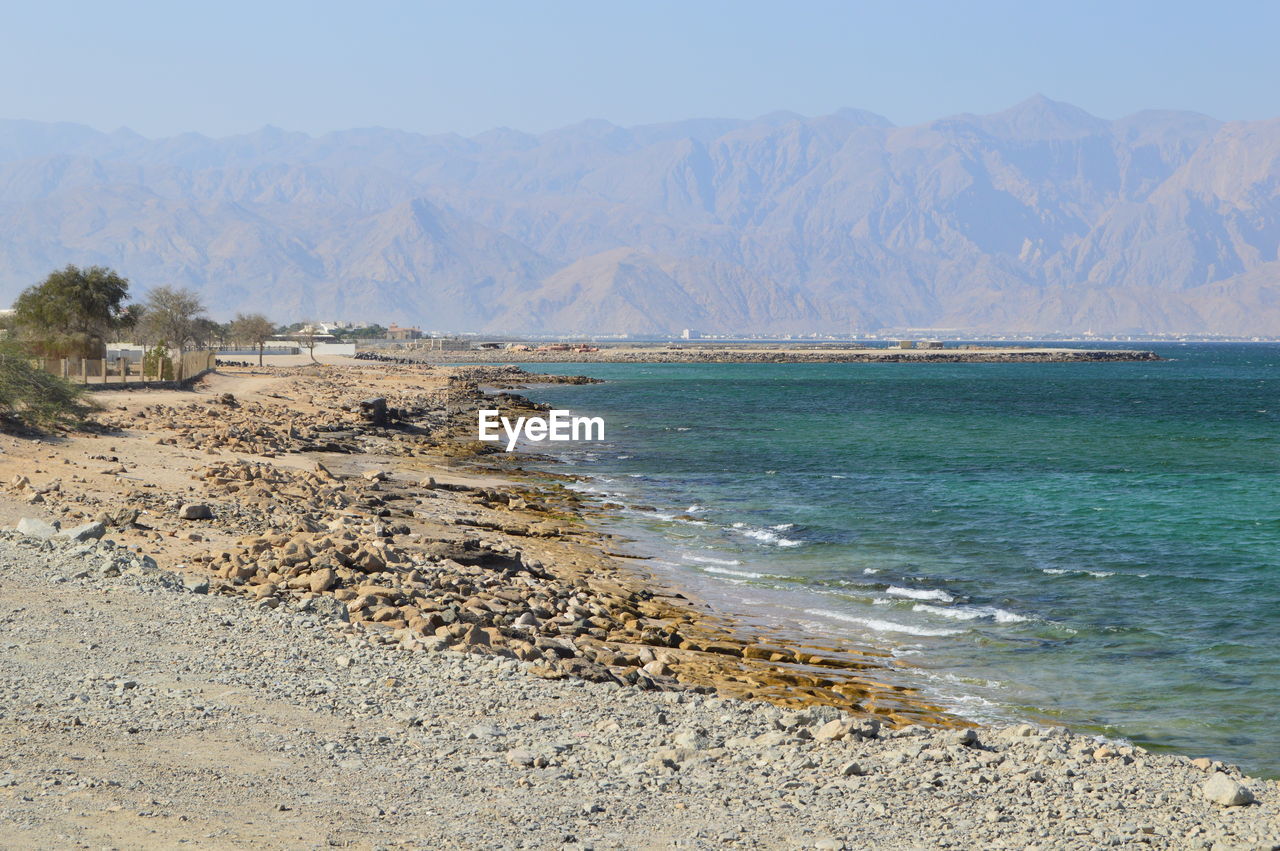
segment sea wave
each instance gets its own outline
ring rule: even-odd
[[[767,578],[768,575],[757,572],[740,570],[735,570],[730,568],[714,565],[708,565],[702,568],[706,572],[716,574],[748,579],[760,579]]]
[[[997,623],[1005,624],[1026,622],[1032,619],[998,607],[980,606],[937,606],[924,603],[919,603],[913,606],[913,610],[951,619],[968,621],[988,618]]]
[[[736,559],[720,559],[708,556],[700,556],[688,554],[684,554],[683,557],[686,561],[703,564],[710,564],[724,566],[740,566],[742,562]]]
[[[806,609],[805,614],[832,619],[864,626],[878,632],[891,632],[926,637],[940,637],[960,634],[962,630],[941,629],[900,623],[876,618],[864,618],[830,610],[816,609]]]
[[[772,529],[753,527],[743,523],[738,522],[731,524],[733,528],[745,536],[764,543],[780,547],[801,547],[804,542],[783,537]]]
[[[1083,569],[1043,568],[1042,567],[1041,572],[1049,575],[1086,575],[1097,578],[1107,578],[1115,575],[1114,571],[1096,571]]]
[[[940,589],[917,589],[891,585],[884,592],[894,596],[912,599],[923,600],[931,600],[948,603],[956,600],[952,595]]]

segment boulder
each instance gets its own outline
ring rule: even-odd
[[[1205,798],[1223,807],[1229,807],[1245,805],[1253,802],[1254,796],[1248,788],[1222,772],[1215,772],[1204,785],[1202,791]]]
[[[337,580],[335,572],[329,568],[322,568],[322,569],[311,572],[309,580],[309,587],[312,592],[319,593],[330,590],[335,584]]]
[[[178,513],[180,519],[189,520],[212,519],[214,515],[211,509],[207,504],[197,503],[188,503],[181,506]]]
[[[852,719],[844,718],[838,718],[830,721],[821,726],[814,735],[816,741],[835,741],[846,737],[853,731],[855,723]]]
[[[48,540],[58,534],[58,526],[37,518],[24,517],[20,519],[16,527],[18,532],[26,536]]]
[[[81,543],[102,538],[105,532],[105,526],[102,522],[94,521],[61,532],[57,537],[67,539],[73,542]]]

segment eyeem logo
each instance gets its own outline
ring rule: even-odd
[[[521,436],[532,442],[551,441],[587,441],[604,439],[604,422],[602,417],[590,417],[572,416],[568,410],[552,409],[547,417],[518,417],[513,424],[509,417],[499,417],[500,411],[493,409],[483,409],[478,412],[478,440],[497,442],[502,440],[499,428],[506,436],[506,452],[512,452]]]

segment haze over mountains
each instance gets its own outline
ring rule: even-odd
[[[1280,333],[1280,120],[1226,123],[1195,113],[1151,111],[1108,122],[1064,103],[1036,97],[993,116],[960,115],[908,128],[856,109],[814,118],[779,112],[753,120],[696,120],[627,128],[592,120],[537,136],[503,128],[469,138],[365,128],[313,137],[272,128],[219,140],[191,134],[153,141],[124,130],[105,134],[80,125],[0,120],[0,301],[68,262],[112,265],[142,288],[167,283],[195,287],[219,315],[256,309],[282,321],[306,317],[416,323],[434,329],[556,333],[794,332],[915,327],[990,331]]]

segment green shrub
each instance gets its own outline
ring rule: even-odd
[[[162,380],[167,381],[175,379],[172,359],[167,345],[162,341],[145,352],[143,360],[143,374],[153,380]]]
[[[77,425],[92,408],[85,400],[83,389],[34,365],[30,354],[10,341],[0,341],[0,418],[10,423],[35,428]]]

